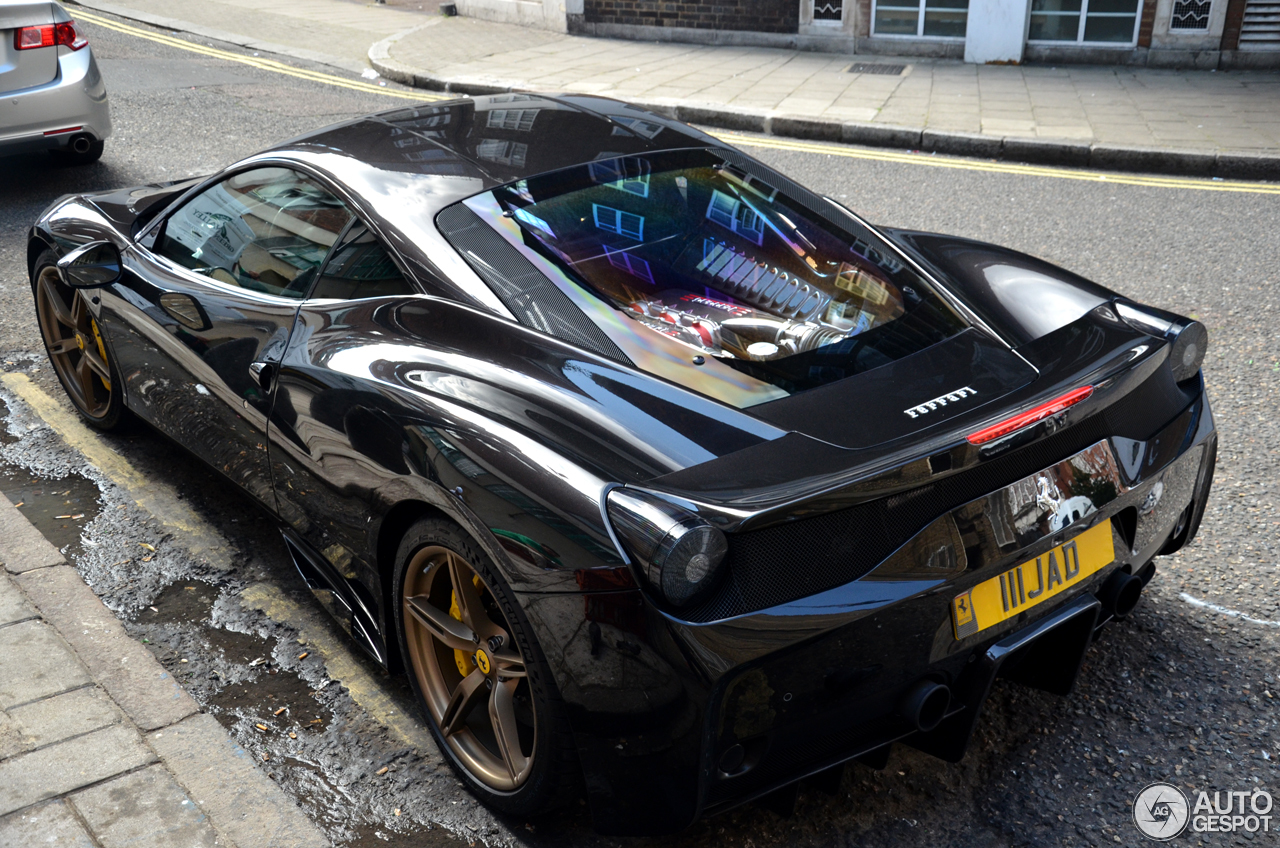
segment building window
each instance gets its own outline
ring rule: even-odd
[[[873,11],[874,35],[965,38],[969,0],[876,0]]]
[[[1136,42],[1139,0],[1032,0],[1029,40],[1036,41],[1091,43],[1117,43],[1132,44]]]
[[[762,220],[749,205],[717,190],[713,192],[706,216],[710,220],[732,231],[749,239],[758,245],[762,244],[764,226]]]
[[[634,157],[622,157],[609,160],[592,162],[588,166],[593,179],[598,183],[645,198],[649,196],[650,167],[647,160]]]
[[[643,241],[643,233],[644,217],[599,204],[593,204],[593,213],[595,225],[600,229],[628,237],[637,241]]]
[[[607,244],[604,248],[607,259],[611,265],[652,284],[656,284],[649,262],[626,251],[612,249]]]
[[[1204,31],[1208,30],[1212,0],[1204,0],[1200,3],[1195,0],[1174,0],[1170,25],[1170,30],[1191,31]]]
[[[487,113],[487,127],[490,128],[510,130],[531,131],[536,116],[540,110],[536,109],[512,110],[492,110]]]
[[[514,216],[525,224],[542,232],[554,240],[556,236],[552,229],[545,221],[522,208],[516,208],[514,211]]]
[[[477,157],[491,162],[518,167],[524,167],[526,163],[528,145],[524,143],[508,141],[497,139],[482,139],[477,146],[476,151]]]
[[[633,133],[648,139],[653,139],[662,131],[663,126],[657,123],[636,118],[612,115],[611,119],[614,123],[623,125]],[[628,131],[619,127],[614,127],[612,135],[627,135]]]

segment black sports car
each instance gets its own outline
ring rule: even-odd
[[[585,793],[601,832],[664,833],[762,795],[782,803],[802,776],[836,776],[848,759],[881,764],[896,741],[951,760],[961,758],[995,676],[1066,694],[1097,628],[1132,609],[1159,556],[1181,548],[1197,531],[1211,482],[1217,439],[1200,372],[1207,336],[1200,323],[1134,303],[1067,271],[1000,247],[928,233],[880,229],[715,138],[649,111],[598,97],[505,94],[393,110],[300,136],[205,179],[62,198],[30,230],[28,264],[40,323],[55,370],[86,421],[108,429],[130,412],[189,448],[276,515],[300,573],[361,646],[391,670],[406,669],[439,745],[469,788],[497,810],[528,815]]]

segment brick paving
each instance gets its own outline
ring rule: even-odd
[[[4,497],[0,495],[0,846],[55,845],[73,848],[318,848],[330,844],[285,794],[253,765],[213,718],[203,713],[146,648],[129,637],[120,623],[60,555]]]

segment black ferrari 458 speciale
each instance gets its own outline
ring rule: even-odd
[[[600,97],[505,94],[397,109],[325,128],[239,162],[210,178],[60,198],[30,230],[28,262],[40,327],[56,372],[83,418],[104,429],[131,413],[182,444],[242,488],[277,519],[301,575],[370,655],[409,678],[440,748],[472,791],[495,809],[527,816],[585,793],[599,831],[661,834],[765,794],[783,802],[801,777],[838,774],[850,758],[874,764],[899,742],[952,761],[961,757],[996,676],[1065,695],[1098,628],[1133,608],[1160,555],[1177,550],[1196,534],[1212,479],[1217,436],[1199,370],[1208,336],[1198,322],[1136,303],[1067,271],[1001,247],[935,234],[875,227],[718,139],[656,113]]]

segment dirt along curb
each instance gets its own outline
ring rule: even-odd
[[[16,845],[57,831],[65,844],[121,844],[121,840],[176,844],[285,848],[322,848],[331,844],[283,791],[264,774],[212,716],[202,713],[194,700],[145,647],[128,635],[121,623],[62,556],[4,495],[0,495],[0,670],[0,843]]]
[[[859,121],[841,121],[766,111],[756,111],[675,99],[649,101],[631,100],[633,104],[684,122],[723,129],[764,134],[778,137],[880,147],[1033,164],[1225,179],[1252,180],[1280,180],[1280,152],[1258,154],[1134,146],[944,131]],[[437,19],[392,35],[370,46],[368,61],[384,78],[424,90],[465,95],[481,95],[535,91],[539,90],[517,81],[484,81],[466,78],[446,79],[394,59],[390,52],[393,45],[405,37],[435,23]]]

